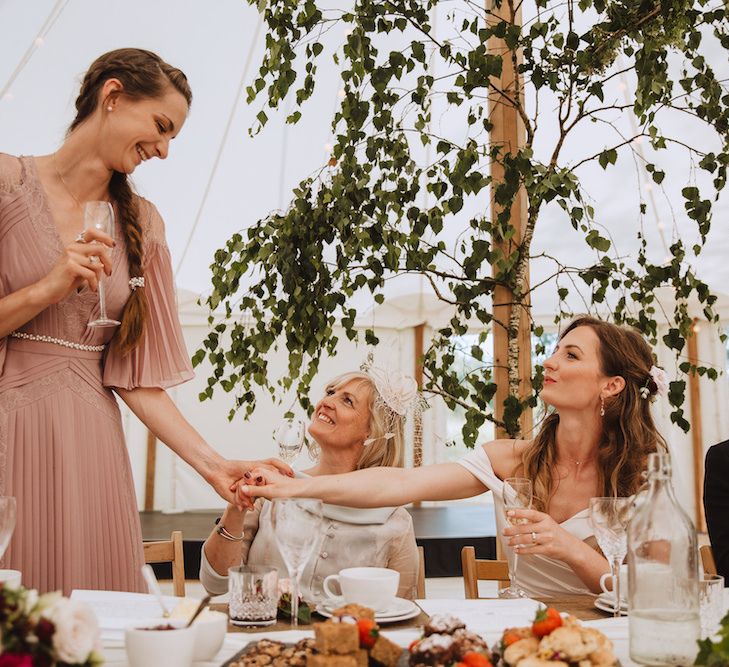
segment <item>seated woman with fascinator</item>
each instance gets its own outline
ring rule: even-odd
[[[327,384],[324,397],[316,404],[308,432],[319,448],[319,460],[313,467],[296,475],[302,478],[342,473],[378,466],[404,466],[404,428],[407,415],[420,408],[420,399],[414,379],[399,374],[371,367],[361,372],[350,372],[336,377]],[[399,597],[411,599],[415,596],[418,571],[418,555],[411,517],[403,507],[356,509],[325,503],[323,539],[319,554],[307,564],[302,577],[302,595],[305,600],[315,602],[325,598],[322,587],[324,579],[346,567],[365,566],[387,567],[400,572]],[[201,556],[200,581],[210,594],[222,594],[228,591],[228,568],[242,564],[275,566],[285,573],[286,568],[274,540],[270,502],[260,499],[247,511],[241,511],[229,503],[217,526],[203,545]]]

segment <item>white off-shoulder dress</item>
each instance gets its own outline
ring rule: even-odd
[[[535,554],[520,554],[518,561],[517,580],[520,587],[532,597],[540,597],[576,594],[589,594],[590,590],[566,563],[543,555]],[[501,539],[505,555],[513,571],[514,553],[503,534],[503,529],[507,523],[502,495],[503,481],[495,474],[490,460],[483,447],[478,447],[473,451],[457,461],[461,465],[493,492],[498,539]],[[589,510],[585,508],[558,525],[582,541],[594,536],[589,520]]]

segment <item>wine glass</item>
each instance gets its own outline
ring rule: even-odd
[[[517,477],[513,477],[504,479],[502,490],[502,495],[507,521],[512,525],[516,525],[528,523],[528,519],[522,518],[512,518],[508,517],[508,511],[514,509],[530,509],[532,504],[532,483],[530,479]],[[518,586],[516,575],[518,562],[518,553],[514,549],[513,558],[513,569],[509,561],[509,570],[510,586],[499,591],[499,598],[519,598],[528,597],[526,592]]]
[[[84,229],[96,229],[114,238],[114,213],[112,205],[108,202],[104,201],[89,201],[84,204]],[[89,327],[108,327],[120,325],[120,321],[115,320],[108,317],[106,311],[105,284],[105,276],[103,271],[99,278],[98,289],[100,309],[100,317],[88,323]],[[97,256],[94,261],[99,261]]]
[[[274,436],[278,446],[278,455],[280,459],[287,463],[293,462],[301,451],[305,440],[305,423],[300,419],[286,416],[276,430]]]
[[[12,536],[16,522],[16,514],[17,510],[15,497],[0,496],[0,559],[2,559]]]
[[[298,615],[300,582],[304,567],[320,543],[323,529],[322,518],[322,501],[313,499],[292,498],[272,500],[271,520],[275,540],[283,560],[287,567],[291,585],[291,625],[295,628],[298,624]]]
[[[632,498],[610,497],[595,497],[590,499],[590,520],[597,542],[610,565],[611,577],[613,582],[614,604],[613,611],[615,617],[619,617],[621,604],[620,577],[620,567],[627,553],[627,537],[626,530],[628,521],[632,512]]]

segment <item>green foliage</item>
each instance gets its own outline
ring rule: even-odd
[[[556,261],[554,277],[560,305],[555,321],[571,315],[567,300],[576,277],[589,291],[587,307],[610,312],[615,322],[635,325],[655,344],[659,319],[667,315],[672,325],[662,340],[680,355],[692,323],[686,304],[690,295],[698,298],[709,321],[715,322],[714,297],[692,269],[689,260],[699,256],[711,224],[712,203],[725,185],[729,151],[729,95],[724,81],[718,80],[705,55],[708,42],[729,51],[725,5],[707,0],[581,0],[567,3],[537,0],[537,13],[518,25],[513,19],[513,3],[503,0],[505,19],[470,1],[448,15],[460,38],[442,41],[433,32],[430,16],[437,0],[356,0],[351,11],[336,11],[314,1],[249,2],[260,7],[267,29],[266,48],[258,75],[247,89],[247,101],[263,100],[254,132],[259,131],[287,95],[294,95],[297,108],[286,120],[296,124],[315,88],[318,58],[333,57],[340,68],[343,97],[331,123],[335,141],[329,163],[295,187],[288,210],[268,216],[242,234],[236,234],[214,255],[212,291],[206,304],[220,314],[210,317],[211,331],[193,362],[209,358],[214,372],[201,398],[211,398],[216,385],[236,393],[236,408],[254,409],[256,385],[274,393],[294,387],[304,408],[310,408],[307,394],[322,355],[335,351],[337,324],[351,340],[358,336],[349,299],[362,290],[380,303],[386,279],[404,271],[424,276],[440,299],[454,306],[450,325],[438,331],[424,357],[426,389],[442,396],[449,407],[462,406],[466,413],[463,440],[471,446],[483,421],[494,420],[492,367],[480,362],[465,376],[453,369],[454,341],[479,322],[485,334],[495,322],[490,300],[498,287],[509,291],[517,313],[528,305],[532,289],[525,279],[535,227],[547,204],[559,206],[566,226],[580,231],[594,261],[587,267],[568,267]],[[700,241],[689,249],[675,239],[663,264],[651,262],[643,232],[638,232],[638,256],[620,257],[580,183],[580,167],[592,162],[611,170],[621,154],[634,150],[633,136],[609,145],[584,145],[584,159],[568,165],[561,157],[565,141],[577,127],[632,113],[653,155],[680,143],[696,170],[711,175],[713,194],[691,181],[681,192],[686,216],[695,222]],[[661,131],[662,112],[678,108],[716,131],[716,149],[706,154]],[[526,143],[514,153],[490,142],[489,102],[515,107],[525,127]],[[496,37],[520,52],[524,90],[500,90],[497,79],[511,54],[487,47]],[[520,411],[535,404],[535,396],[521,397],[512,373],[502,425],[516,435]],[[636,81],[631,105],[605,98],[609,84],[622,70]],[[464,120],[460,138],[438,136],[433,120],[435,104],[440,118],[451,112]],[[518,193],[525,193],[527,226],[517,241],[509,218]],[[466,201],[490,191],[499,213],[468,216]],[[457,218],[467,230],[454,251],[437,238],[445,225]],[[687,429],[682,409],[686,383],[675,382],[670,393],[674,422]],[[267,358],[281,344],[288,352],[287,374],[273,380]],[[348,29],[341,47],[331,54],[320,41],[322,33],[339,24]],[[674,312],[661,313],[655,292],[668,286],[676,295]],[[530,113],[521,98],[535,99],[545,91],[558,103]],[[559,133],[545,152],[541,128],[555,114]],[[651,161],[644,167],[658,186],[666,173]],[[498,161],[504,175],[492,184],[490,162]],[[516,319],[501,324],[516,343]],[[513,370],[519,347],[511,345],[508,363]],[[538,368],[532,385],[538,391],[542,379]],[[366,331],[365,341],[376,344],[374,331]]]

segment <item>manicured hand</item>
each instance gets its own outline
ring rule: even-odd
[[[503,531],[504,536],[510,537],[508,544],[519,554],[542,554],[560,560],[566,560],[571,550],[575,549],[575,542],[576,538],[564,529],[548,514],[536,510],[526,509],[507,510],[507,515],[511,521],[522,520],[525,522],[507,526]]]

